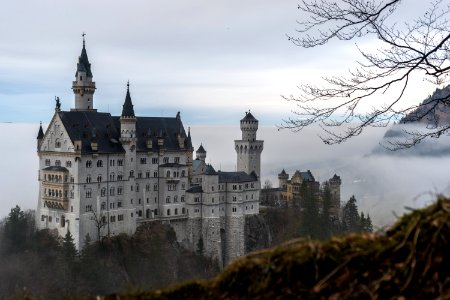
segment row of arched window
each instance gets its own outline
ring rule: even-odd
[[[63,198],[63,194],[66,199],[67,197],[67,191],[64,191],[64,194],[62,190],[50,189],[44,189],[44,195],[47,197],[59,198]]]
[[[91,160],[87,160],[86,163],[86,168],[91,168],[92,166],[92,162]],[[103,160],[97,160],[97,167],[103,167]]]

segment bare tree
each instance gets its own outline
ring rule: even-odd
[[[437,137],[450,132],[450,124],[440,124],[437,119],[429,116],[438,115],[441,109],[450,104],[449,96],[439,97],[418,105],[405,105],[405,92],[411,85],[411,79],[418,77],[438,85],[446,82],[450,66],[449,62],[450,50],[450,26],[448,18],[450,6],[445,0],[430,1],[428,8],[422,16],[412,21],[401,23],[396,23],[398,7],[409,4],[400,0],[302,0],[298,7],[308,17],[303,21],[299,21],[298,36],[287,36],[295,45],[305,48],[312,48],[324,45],[334,39],[347,41],[367,36],[375,36],[381,46],[373,52],[368,52],[357,46],[362,59],[357,62],[357,67],[345,75],[324,78],[323,86],[308,84],[299,86],[300,94],[296,96],[284,96],[286,100],[295,102],[298,108],[293,117],[286,119],[281,127],[297,131],[313,124],[320,124],[325,134],[320,137],[327,144],[340,143],[361,133],[363,129],[369,126],[385,126],[408,115],[408,121],[422,121],[427,117],[427,130],[410,132],[408,139],[394,144],[394,148],[403,148],[413,146],[428,137]],[[364,112],[361,107],[367,105],[371,106],[372,110]],[[380,102],[387,96],[391,97],[386,104]],[[341,126],[337,131],[334,126]]]
[[[94,224],[97,230],[97,241],[101,241],[102,236],[101,233],[101,229],[107,225],[107,223],[106,216],[102,213],[97,214],[96,211],[92,210],[91,211],[92,215],[90,219],[94,221]]]

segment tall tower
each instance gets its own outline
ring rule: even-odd
[[[71,110],[82,111],[89,111],[94,110],[93,95],[96,89],[95,84],[92,80],[91,63],[90,65],[85,46],[84,33],[83,36],[83,46],[81,54],[78,61],[76,74],[75,75],[75,80],[72,84],[72,89],[75,95],[75,108]]]
[[[196,159],[200,160],[204,162],[205,162],[206,156],[206,151],[202,145],[202,143],[196,152]]]
[[[129,210],[135,214],[134,205],[136,202],[136,163],[136,145],[137,141],[136,134],[136,122],[137,122],[129,90],[129,83],[127,83],[127,91],[120,120],[120,141],[125,151],[124,175],[124,189],[125,203],[124,208]]]
[[[280,174],[278,174],[279,184],[279,188],[287,189],[287,182],[289,178],[289,174],[286,173],[284,168]]]
[[[242,140],[235,140],[235,149],[237,153],[237,171],[243,171],[249,174],[255,172],[259,180],[261,174],[260,171],[261,153],[263,149],[263,140],[256,140],[256,135],[258,128],[258,120],[248,111],[244,118],[240,120],[240,126],[242,133]]]

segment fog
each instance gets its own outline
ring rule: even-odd
[[[331,146],[324,145],[317,136],[319,132],[317,128],[312,127],[297,133],[284,130],[278,131],[276,127],[260,126],[257,139],[264,139],[264,150],[262,154],[262,181],[271,180],[274,186],[278,186],[277,174],[284,168],[291,176],[298,169],[304,171],[310,169],[318,181],[327,180],[336,173],[342,178],[341,200],[346,201],[353,193],[357,198],[359,207],[370,214],[376,226],[381,227],[389,224],[408,207],[420,207],[432,201],[437,193],[450,194],[450,156],[431,157],[419,156],[406,156],[385,154],[379,155],[370,155],[381,139],[386,128],[368,129],[360,136],[354,138],[343,144]],[[0,208],[0,217],[5,217],[16,203],[25,209],[34,209],[37,203],[38,185],[37,179],[38,161],[36,153],[36,138],[39,124],[0,124],[0,137],[3,142],[0,164],[2,204]],[[202,143],[207,152],[207,162],[212,164],[216,170],[230,171],[235,170],[236,155],[233,145],[235,139],[240,139],[239,126],[196,126],[190,127],[195,149]]]

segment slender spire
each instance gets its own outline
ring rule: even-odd
[[[134,118],[135,116],[134,110],[130,94],[129,87],[129,80],[127,83],[127,91],[125,101],[123,105],[123,108],[121,116],[124,117],[130,117]]]
[[[91,67],[91,63],[90,65],[85,45],[85,33],[82,34],[83,42],[83,46],[81,54],[79,57],[79,61],[77,65],[77,71],[76,76],[78,76],[78,72],[86,72],[86,76],[91,77],[92,77]]]
[[[40,126],[37,138],[38,139],[40,140],[41,139],[44,137],[44,134],[42,126],[42,122],[40,122]]]

